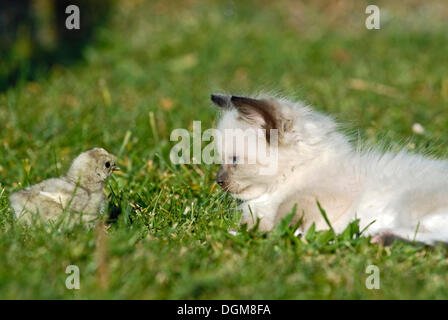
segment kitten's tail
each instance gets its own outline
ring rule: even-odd
[[[389,245],[395,241],[400,241],[409,243],[417,245],[433,245],[442,244],[448,247],[448,230],[445,232],[419,232],[415,230],[409,229],[392,229],[390,230],[381,232],[377,234],[372,237],[372,242],[377,243],[381,243],[385,245]]]
[[[414,240],[417,244],[432,245],[442,244],[448,247],[448,229],[447,232],[441,233],[442,232],[432,233],[423,233],[417,234]]]

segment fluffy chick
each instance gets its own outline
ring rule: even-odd
[[[95,148],[82,153],[74,160],[69,169],[67,175],[62,177],[49,179],[20,191],[13,193],[10,197],[10,202],[17,218],[23,217],[25,220],[30,221],[30,214],[34,213],[38,213],[43,220],[49,220],[57,218],[65,211],[82,213],[83,220],[91,221],[104,211],[106,203],[106,198],[103,189],[104,184],[106,180],[114,171],[119,170],[115,163],[115,157],[102,148]]]

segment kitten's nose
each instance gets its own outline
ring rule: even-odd
[[[227,178],[227,174],[225,170],[221,167],[216,177],[216,181],[222,188],[225,184],[226,178]]]

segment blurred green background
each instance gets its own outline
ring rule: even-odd
[[[114,6],[114,0],[95,1],[79,0],[74,1],[64,0],[2,0],[0,4],[0,51],[2,55],[0,62],[0,91],[16,84],[20,80],[25,81],[34,79],[40,75],[44,75],[52,65],[59,64],[67,65],[82,57],[82,51],[89,42],[93,40],[97,28],[102,25],[106,25],[110,14]],[[68,5],[76,5],[82,13],[82,28],[78,30],[70,30],[65,27],[65,20],[70,15],[65,13]]]
[[[246,94],[259,91],[273,91],[311,104],[341,121],[345,130],[366,143],[445,157],[448,150],[448,4],[445,0],[423,1],[375,1],[381,11],[381,30],[367,30],[365,8],[372,2],[359,0],[269,1],[204,1],[192,0],[170,1],[69,1],[80,6],[81,30],[65,30],[65,1],[3,1],[0,7],[0,298],[258,298],[262,299],[333,298],[357,299],[382,298],[448,298],[448,262],[446,248],[418,248],[398,243],[386,249],[369,243],[368,239],[349,234],[336,239],[320,233],[305,240],[290,237],[291,231],[285,225],[269,235],[239,228],[235,201],[221,192],[214,182],[217,166],[199,165],[174,166],[169,160],[170,132],[176,128],[191,128],[193,120],[201,120],[203,129],[213,126],[216,110],[210,107],[209,96],[213,91]],[[15,220],[7,199],[10,193],[47,178],[63,174],[76,154],[98,145],[117,155],[123,172],[110,180],[106,190],[110,203],[122,212],[116,223],[109,226],[104,237],[100,231],[79,226],[26,226]],[[79,265],[81,272],[81,290],[70,291],[65,286],[65,267],[71,264]],[[381,269],[381,290],[368,290],[365,286],[365,267],[372,263]],[[235,236],[228,233],[230,227],[240,232]],[[414,130],[418,123],[424,130]]]

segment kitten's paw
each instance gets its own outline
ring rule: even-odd
[[[261,208],[256,206],[247,205],[242,207],[243,214],[241,218],[240,224],[246,224],[248,228],[252,228],[258,225],[258,231],[270,231],[274,226],[274,221],[273,216],[270,211],[266,211],[265,208]]]
[[[273,229],[274,225],[275,224],[268,219],[264,218],[260,220],[258,229],[259,231],[263,231],[267,232]]]
[[[240,221],[240,224],[241,226],[246,225],[246,226],[248,230],[254,228],[257,222],[257,221],[256,217],[249,216],[243,215]]]
[[[266,232],[271,230],[274,226],[274,224],[268,219],[264,218],[260,218],[254,217],[255,218],[249,217],[243,217],[241,221],[240,222],[241,225],[247,225],[248,230],[249,229],[254,228],[256,225],[258,231],[264,231]]]

